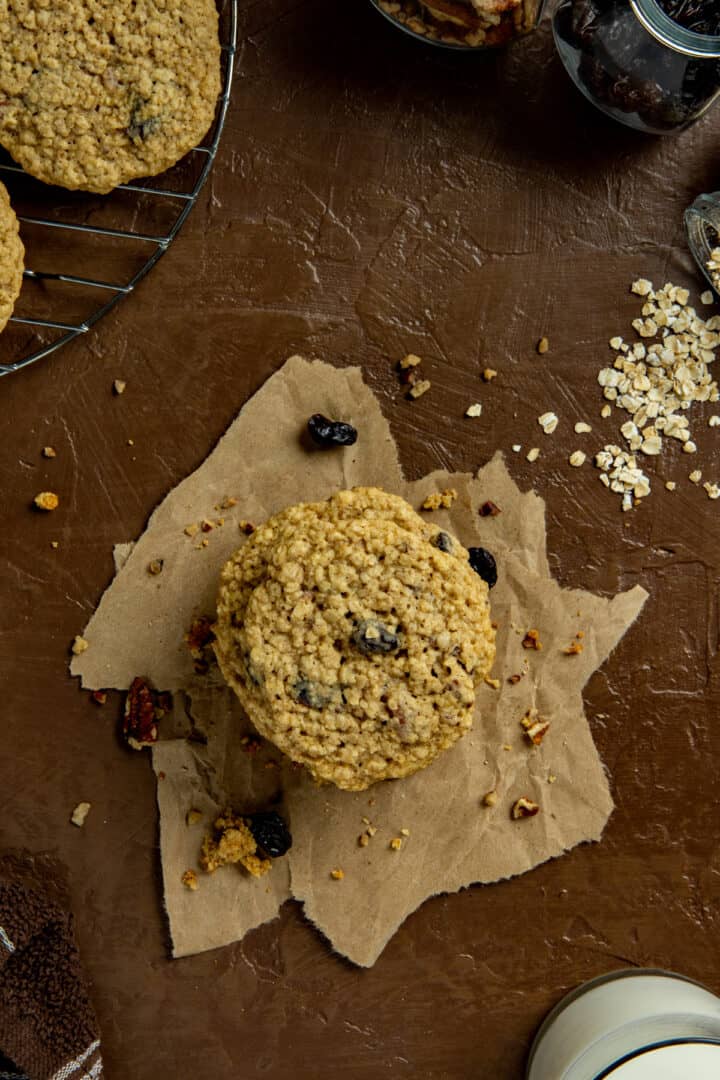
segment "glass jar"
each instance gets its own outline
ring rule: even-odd
[[[370,0],[374,7],[396,25],[410,35],[428,43],[451,49],[478,50],[503,46],[534,29],[542,16],[545,0],[470,0]]]
[[[601,110],[622,123],[645,132],[660,134],[683,130],[697,120],[720,93],[720,36],[685,28],[666,14],[658,0],[561,0],[552,18],[556,45],[565,67],[580,91]],[[719,7],[715,4],[701,4],[695,0],[674,0],[674,16],[694,22],[687,12]],[[703,25],[695,16],[694,25]]]

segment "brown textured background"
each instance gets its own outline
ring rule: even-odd
[[[719,987],[717,769],[719,508],[685,480],[692,466],[720,481],[719,435],[704,422],[712,409],[693,410],[699,454],[690,460],[675,444],[649,467],[655,491],[633,515],[623,515],[592,469],[571,470],[565,458],[578,445],[594,451],[618,425],[600,421],[597,375],[611,333],[627,333],[637,308],[626,287],[636,275],[694,285],[696,279],[684,243],[680,211],[697,193],[719,187],[717,111],[680,138],[645,139],[596,116],[565,79],[545,28],[507,53],[491,56],[445,54],[405,39],[363,2],[240,0],[242,47],[227,128],[213,175],[179,239],[147,281],[85,340],[0,384],[0,491],[2,503],[0,835],[4,844],[53,851],[70,867],[80,942],[101,1023],[109,1080],[213,1080],[406,1076],[443,1080],[519,1078],[532,1033],[548,1008],[579,981],[620,966],[660,964]],[[160,900],[154,784],[148,759],[121,749],[113,728],[121,703],[94,707],[66,673],[68,650],[112,575],[111,544],[138,535],[155,503],[205,456],[248,395],[295,350],[341,364],[359,362],[387,412],[411,478],[437,466],[471,470],[514,441],[543,448],[534,467],[510,453],[513,474],[547,498],[552,566],[561,582],[609,593],[641,582],[652,594],[642,618],[587,689],[586,706],[618,803],[604,839],[516,880],[432,900],[406,922],[372,971],[359,971],[334,957],[293,905],[238,946],[171,963]],[[391,362],[410,349],[423,355],[433,391],[415,404],[401,399]],[[63,505],[51,516],[27,508],[37,490],[57,490]],[[544,438],[534,418],[550,407],[562,417],[557,434]],[[69,813],[81,798],[94,806],[82,831],[68,825]],[[483,400],[483,420],[462,423],[465,406]],[[596,425],[592,436],[574,437],[571,425],[581,417]],[[487,388],[477,378],[486,364],[501,372]],[[543,359],[533,349],[542,332],[552,343]],[[114,377],[128,380],[123,397],[110,394]],[[46,443],[59,451],[54,462],[39,457]],[[680,481],[673,495],[661,483],[670,476]]]

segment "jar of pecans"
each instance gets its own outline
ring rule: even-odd
[[[555,42],[565,67],[580,90],[601,110],[624,124],[645,132],[661,134],[683,130],[699,118],[720,94],[720,0],[560,0],[553,17]]]
[[[374,6],[393,23],[410,35],[431,44],[451,49],[480,50],[506,45],[534,29],[542,16],[545,0],[371,0]]]

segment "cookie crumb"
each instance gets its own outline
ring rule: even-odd
[[[548,783],[552,784],[556,782],[557,778],[555,774],[549,774],[548,779]]]
[[[123,394],[126,388],[126,381],[118,379],[115,379],[113,383],[113,390],[114,394],[118,396]]]
[[[79,828],[83,826],[91,808],[91,803],[87,802],[79,802],[72,812],[71,819],[70,818],[71,823]]]
[[[184,528],[184,533],[189,537],[193,537],[198,533],[200,526],[196,523],[191,523]]]
[[[147,570],[149,574],[154,576],[159,575],[162,571],[164,563],[164,560],[161,559],[151,560],[147,567]]]
[[[513,820],[517,820],[534,816],[538,813],[540,808],[538,804],[526,797],[520,797],[513,805],[511,809],[511,816]]]
[[[405,837],[409,837],[410,835],[410,830],[407,828],[401,828],[400,831],[401,836]]]
[[[492,789],[486,793],[483,797],[482,802],[484,806],[488,807],[492,807],[496,805],[498,801],[498,795],[496,790]]]
[[[475,418],[479,417],[482,413],[482,403],[474,403],[467,408],[465,412],[465,416],[471,418]]]
[[[432,385],[430,380],[425,379],[417,382],[411,387],[408,393],[409,397],[414,400],[419,398],[429,391]]]
[[[127,441],[127,445],[132,447],[133,445],[134,447],[135,443],[134,439],[130,438]]]
[[[214,509],[221,510],[226,510],[236,506],[238,501],[236,497],[226,496]]]
[[[566,655],[576,655],[582,653],[583,649],[583,644],[579,641],[574,641],[561,651]]]
[[[59,541],[55,540],[54,540],[50,542],[50,544],[51,548],[56,549],[60,548],[59,547]]]
[[[375,836],[378,830],[376,826],[368,825],[367,830],[368,834],[371,838]]]
[[[672,481],[666,481],[665,484],[665,488],[669,491],[674,491],[676,488],[676,482]]]
[[[389,844],[389,848],[392,850],[397,851],[401,850],[403,843],[402,837],[394,837]]]
[[[45,511],[53,511],[59,506],[59,499],[58,495],[52,492],[41,492],[35,496],[34,501],[35,508]]]
[[[57,456],[56,450],[51,446],[45,446],[42,451],[42,456],[49,459],[54,458]]]
[[[421,510],[432,511],[442,509],[449,509],[457,498],[457,491],[454,489],[446,489],[441,492],[432,493],[426,497],[421,506]]]
[[[491,676],[485,676],[484,681],[487,685],[496,690],[500,688],[501,684],[500,679],[489,677]]]
[[[202,812],[192,807],[186,814],[186,824],[189,826],[193,826],[199,823],[202,819]]]
[[[483,370],[482,377],[483,381],[489,382],[496,378],[498,374],[497,370],[488,367]]]
[[[539,637],[539,631],[536,629],[529,629],[523,638],[522,645],[525,649],[531,649],[537,651],[541,651],[543,647]]]
[[[71,651],[73,655],[79,655],[89,648],[89,642],[80,635],[76,635],[71,646]]]
[[[399,368],[402,370],[406,370],[417,366],[422,363],[422,359],[414,354],[407,354],[399,363]]]
[[[531,463],[536,461],[540,455],[540,449],[536,447],[531,449],[530,449],[526,456],[526,460]]]
[[[360,834],[358,838],[358,845],[361,847],[367,847],[369,843],[370,838],[367,832],[363,832],[365,833]]]
[[[240,520],[238,523],[239,530],[243,533],[248,536],[252,535],[256,529],[255,525],[249,521],[245,520]]]
[[[199,883],[197,875],[195,871],[191,869],[187,869],[181,876],[181,883],[188,889],[192,891],[197,891],[199,887]]]
[[[520,721],[520,724],[523,729],[525,735],[530,742],[535,745],[540,745],[548,731],[550,726],[550,722],[543,719],[535,708],[529,708]]]
[[[549,341],[547,337],[544,336],[539,339],[537,343],[536,348],[538,354],[542,355],[548,352],[549,348]]]
[[[479,509],[479,513],[481,517],[493,517],[497,516],[501,513],[501,509],[492,501],[489,500],[483,503]]]
[[[330,871],[330,877],[334,880],[340,881],[344,879],[345,875],[344,871],[340,868],[336,868]]]

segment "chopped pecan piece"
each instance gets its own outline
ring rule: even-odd
[[[534,816],[539,812],[540,808],[538,804],[526,797],[520,797],[513,805],[511,811],[511,816],[513,820],[517,820]]]
[[[500,508],[495,503],[490,500],[488,500],[479,507],[479,513],[481,517],[498,516],[501,512]]]
[[[546,721],[540,717],[536,709],[530,708],[520,721],[520,723],[528,740],[535,745],[540,745],[550,726],[549,721]]]
[[[529,629],[522,640],[522,646],[527,649],[532,649],[536,651],[541,651],[543,647],[539,637],[539,631],[536,629]]]
[[[96,705],[100,706],[104,706],[107,701],[107,691],[103,690],[96,690],[91,693],[91,699]]]
[[[132,749],[140,750],[157,742],[157,700],[158,696],[148,682],[142,677],[135,677],[127,694],[123,722],[123,735],[127,743]]]

